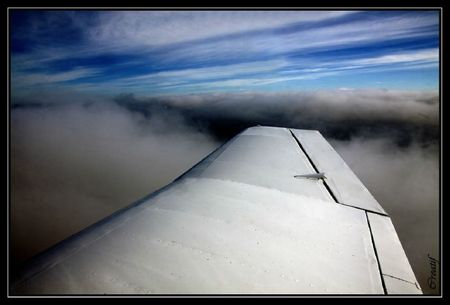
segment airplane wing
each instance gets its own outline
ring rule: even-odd
[[[119,211],[58,244],[31,260],[11,284],[11,293],[15,295],[68,294],[327,294],[418,294],[422,293],[389,216],[351,170],[318,131],[258,126],[246,129],[166,187]]]

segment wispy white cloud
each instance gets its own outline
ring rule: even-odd
[[[238,57],[255,55],[256,56],[271,56],[314,49],[318,51],[338,47],[351,46],[357,44],[371,43],[396,39],[403,39],[430,35],[431,31],[423,29],[436,24],[437,20],[424,16],[394,17],[373,20],[354,20],[335,25],[312,27],[300,26],[294,31],[289,31],[285,33],[273,33],[269,32],[254,35],[233,37],[188,45],[181,49],[170,50],[167,57],[165,53],[160,59],[164,61],[174,61],[184,59],[204,59],[221,58],[233,56]]]
[[[315,22],[354,13],[347,11],[154,11],[120,12],[104,12],[100,14],[98,25],[89,29],[89,38],[97,43],[116,44],[125,43],[152,46],[158,46],[214,37],[282,26],[299,22]]]
[[[215,66],[203,68],[182,69],[152,73],[124,79],[120,80],[125,83],[130,82],[158,82],[158,83],[170,81],[177,83],[181,81],[192,81],[205,80],[207,81],[219,78],[234,78],[243,75],[249,75],[257,73],[263,73],[272,72],[282,68],[288,64],[286,60],[270,60],[266,61],[248,62],[244,63],[234,64]]]
[[[380,56],[368,57],[356,59],[338,61],[330,59],[320,63],[312,63],[310,68],[305,68],[282,71],[280,74],[287,74],[289,75],[302,74],[298,79],[314,79],[331,75],[351,73],[363,73],[378,72],[400,70],[411,70],[438,67],[439,59],[439,49],[434,48],[432,49],[419,50],[406,52],[395,52]],[[305,74],[310,75],[309,77],[302,76]],[[280,82],[285,79],[280,78]],[[294,77],[291,79],[295,79],[298,77]],[[316,68],[311,68],[315,66]]]
[[[432,49],[419,50],[414,52],[410,52],[398,53],[386,55],[370,58],[360,59],[351,61],[352,64],[371,65],[374,64],[392,64],[396,63],[417,62],[437,62],[439,59],[439,49],[436,48]]]
[[[12,81],[14,85],[23,86],[30,86],[44,84],[64,82],[78,79],[95,75],[101,72],[97,69],[87,68],[79,68],[69,71],[65,72],[51,73],[12,73]]]
[[[287,60],[281,61],[256,62],[207,68],[189,69],[182,70],[161,72],[123,80],[125,84],[131,82],[146,81],[152,83],[160,88],[169,87],[202,87],[209,88],[253,86],[259,86],[290,81],[311,80],[338,75],[358,72],[363,73],[398,70],[417,69],[428,67],[437,64],[439,51],[438,49],[428,49],[412,52],[394,53],[381,56],[363,58],[359,59],[339,62],[333,61],[312,65],[311,68],[291,69],[288,66],[296,64]],[[248,77],[242,77],[244,73],[249,73]],[[215,80],[221,77],[226,78],[225,80]],[[286,70],[278,70],[285,66]],[[386,65],[381,68],[378,65]],[[395,64],[402,64],[401,67]],[[409,64],[406,68],[404,64]],[[318,69],[313,67],[318,65]],[[172,83],[167,81],[172,79]],[[195,80],[195,84],[190,82]]]
[[[158,84],[157,86],[161,89],[166,89],[169,87],[185,88],[193,88],[198,90],[207,92],[208,90],[226,88],[242,89],[247,89],[271,84],[291,81],[308,80],[312,80],[320,78],[337,74],[338,72],[329,71],[331,72],[313,73],[287,77],[278,76],[275,74],[271,75],[271,74],[258,75],[258,77],[239,78],[237,77],[231,79],[219,80],[204,80],[200,82],[193,83],[189,83],[175,84],[167,86],[164,84]]]

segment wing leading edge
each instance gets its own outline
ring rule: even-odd
[[[233,294],[237,293],[308,294],[420,294],[421,290],[407,259],[389,216],[319,132],[271,127],[254,127],[245,130],[166,187],[62,242],[33,259],[22,271],[11,287],[11,293],[17,295],[64,294],[193,294]]]

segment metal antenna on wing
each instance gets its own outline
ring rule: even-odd
[[[322,172],[318,173],[310,174],[296,175],[295,174],[294,178],[299,178],[316,179],[326,179],[325,174]]]

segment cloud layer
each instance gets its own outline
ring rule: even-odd
[[[148,114],[157,113],[162,109],[181,115],[185,118],[187,123],[201,130],[206,130],[220,139],[227,139],[243,128],[255,125],[280,125],[294,128],[319,129],[326,137],[341,139],[350,139],[355,136],[380,136],[387,137],[395,141],[400,145],[408,145],[414,141],[426,142],[431,140],[435,141],[438,136],[438,128],[439,99],[435,92],[414,92],[379,90],[332,90],[328,91],[299,92],[295,93],[259,93],[196,95],[164,97],[160,98],[138,98],[133,95],[122,95],[116,98],[116,102],[129,110]]]
[[[24,108],[13,110],[11,117],[11,227],[12,255],[17,260],[22,260],[98,220],[167,184],[196,163],[216,147],[217,143],[208,136],[194,131],[185,126],[180,130],[181,122],[175,117],[156,117],[147,121],[142,115],[126,111],[122,108],[113,104],[96,103],[89,105],[76,104],[54,107]]]
[[[11,114],[11,179],[12,261],[18,262],[122,207],[170,182],[214,149],[244,128],[258,124],[320,130],[347,162],[381,204],[391,215],[407,254],[424,290],[428,290],[426,282],[429,271],[426,258],[428,253],[438,258],[438,215],[439,173],[438,154],[439,150],[438,95],[432,92],[411,92],[372,90],[336,90],[328,91],[276,94],[234,94],[192,95],[150,98],[121,95],[112,100],[65,93],[68,103],[61,103],[62,93],[30,97],[15,102]]]

